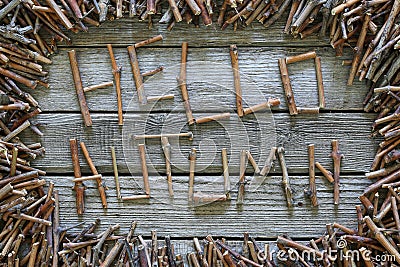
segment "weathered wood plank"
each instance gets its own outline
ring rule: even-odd
[[[180,46],[182,41],[189,41],[192,46],[226,46],[228,40],[234,40],[238,45],[245,46],[280,46],[283,44],[293,46],[326,46],[329,44],[328,39],[320,39],[316,36],[309,37],[303,40],[299,39],[294,39],[290,36],[284,34],[283,30],[285,23],[286,14],[283,18],[267,29],[258,22],[254,22],[250,27],[234,32],[229,28],[224,31],[220,30],[215,23],[209,27],[202,25],[196,29],[193,24],[178,23],[172,31],[167,31],[167,25],[163,24],[155,23],[153,28],[149,30],[146,23],[139,22],[137,18],[132,19],[126,18],[110,22],[106,22],[97,28],[91,27],[88,33],[70,34],[73,46],[96,46],[103,45],[110,43],[117,45],[129,45],[149,38],[155,35],[161,34],[165,37],[163,41],[152,44],[152,46]]]
[[[342,172],[364,172],[368,170],[374,156],[377,140],[369,138],[370,128],[374,115],[362,113],[328,113],[316,115],[300,115],[293,118],[284,113],[273,114],[273,121],[270,113],[259,113],[256,118],[252,115],[244,118],[242,124],[233,113],[229,121],[219,123],[213,122],[189,128],[194,134],[194,141],[189,141],[185,138],[178,140],[170,138],[172,149],[171,161],[173,165],[172,173],[187,173],[188,167],[187,157],[191,147],[196,147],[199,151],[197,163],[197,172],[206,173],[222,174],[220,152],[223,147],[228,148],[230,172],[238,172],[240,149],[249,149],[261,166],[269,152],[269,148],[276,143],[285,147],[289,171],[293,173],[308,173],[307,145],[314,142],[316,149],[316,159],[327,168],[332,168],[330,155],[332,138],[339,140],[340,148],[345,156],[342,166]],[[110,146],[116,146],[119,168],[121,173],[128,173],[127,165],[133,173],[139,173],[140,166],[137,143],[132,141],[132,136],[144,132],[154,134],[184,132],[189,130],[186,124],[185,113],[160,113],[149,116],[145,114],[129,114],[123,129],[118,128],[116,114],[92,114],[93,127],[84,129],[80,114],[45,114],[38,116],[34,123],[41,125],[44,135],[40,140],[35,138],[31,141],[41,141],[46,149],[46,156],[33,162],[33,166],[42,167],[53,173],[72,173],[72,168],[69,151],[68,138],[77,138],[86,143],[95,163],[101,172],[112,173],[110,150]],[[146,144],[149,171],[164,171],[165,162],[159,140],[148,140]],[[26,130],[21,137],[27,144],[32,139],[30,131]],[[205,115],[194,113],[195,117]],[[83,172],[88,172],[88,168],[84,168]]]
[[[78,218],[75,211],[75,203],[74,194],[71,189],[72,177],[49,177],[56,185],[60,192],[61,214],[63,225],[71,225],[79,221],[91,221],[97,217],[102,219],[101,229],[113,223],[121,223],[121,231],[126,232],[130,222],[134,220],[139,222],[136,232],[148,236],[153,229],[157,230],[160,237],[169,234],[173,237],[188,237],[195,236],[202,237],[208,234],[227,236],[231,238],[241,237],[244,231],[248,231],[254,236],[266,238],[273,238],[280,234],[290,233],[290,236],[299,238],[320,236],[325,231],[325,224],[335,222],[342,223],[349,227],[353,227],[357,224],[354,205],[358,203],[357,197],[368,184],[367,178],[360,176],[342,176],[341,181],[341,201],[338,210],[333,206],[333,188],[321,177],[317,177],[317,191],[319,204],[319,208],[312,208],[303,191],[308,185],[308,176],[294,176],[290,177],[296,205],[291,212],[287,208],[281,186],[281,177],[277,176],[267,177],[264,183],[256,190],[252,192],[246,191],[245,200],[242,208],[238,208],[235,203],[237,188],[233,185],[232,202],[216,203],[198,207],[191,207],[187,205],[187,198],[188,176],[174,177],[173,181],[175,194],[174,199],[169,199],[165,177],[150,177],[151,187],[153,198],[146,201],[117,202],[113,177],[103,177],[109,188],[107,192],[109,207],[106,211],[102,209],[96,186],[93,182],[86,182],[87,187],[86,208],[84,215]],[[222,188],[222,180],[218,177],[203,177],[195,179],[195,189],[204,192],[221,193],[217,191]],[[128,177],[122,176],[120,180],[124,195],[132,194],[137,187],[134,182],[141,177]]]
[[[235,109],[235,100],[233,87],[233,79],[228,46],[224,48],[189,48],[188,65],[188,87],[190,99],[193,110],[198,111],[205,111],[214,110],[218,111]],[[175,94],[175,100],[162,101],[162,103],[139,107],[128,56],[125,48],[115,49],[117,61],[122,67],[122,90],[123,106],[126,111],[130,102],[129,110],[136,111],[151,110],[155,111],[166,110],[182,111],[181,94],[177,84],[176,77],[179,72],[180,54],[180,48],[145,48],[137,50],[142,72],[161,66],[167,67],[163,73],[149,79],[145,82],[145,91],[148,96],[156,96],[162,94]],[[314,50],[315,47],[305,48],[247,48],[239,47],[239,61],[243,94],[246,105],[252,105],[260,103],[264,98],[277,97],[281,99],[282,105],[276,109],[287,110],[287,107],[281,82],[277,59],[286,56]],[[348,68],[341,66],[341,60],[337,59],[329,48],[316,48],[317,52],[322,58],[323,75],[327,110],[362,110],[362,102],[367,92],[366,86],[362,82],[357,82],[351,87],[346,86]],[[61,49],[60,54],[55,57],[53,65],[49,66],[51,90],[38,89],[32,92],[36,98],[40,99],[44,111],[71,111],[78,112],[79,108],[68,62],[67,49]],[[106,48],[77,49],[78,60],[84,86],[92,85],[113,80],[110,60]],[[316,107],[318,103],[317,87],[313,59],[305,62],[289,65],[290,76],[298,107]],[[116,90],[110,87],[86,93],[88,104],[91,111],[117,111]]]

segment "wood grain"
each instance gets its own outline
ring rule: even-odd
[[[163,101],[155,105],[138,106],[136,93],[126,48],[114,49],[118,66],[122,66],[121,81],[123,105],[124,110],[138,111],[149,110],[158,111],[183,110],[180,91],[177,87],[176,78],[179,72],[181,48],[144,48],[138,49],[139,64],[142,72],[148,71],[163,65],[166,69],[161,73],[146,80],[144,86],[147,96],[158,96],[162,94],[175,94],[175,100]],[[219,111],[234,110],[235,106],[232,69],[230,65],[229,46],[221,48],[190,48],[188,58],[188,87],[192,109],[196,111],[207,111],[212,110]],[[316,47],[304,48],[246,48],[238,46],[239,52],[239,63],[241,74],[241,82],[245,107],[258,104],[265,98],[276,97],[280,98],[282,104],[274,109],[286,111],[287,107],[280,77],[278,65],[278,58],[314,50]],[[346,82],[349,68],[341,66],[341,59],[336,58],[330,48],[316,48],[317,54],[322,57],[322,64],[326,103],[326,110],[362,110],[362,102],[367,92],[366,86],[360,82],[355,82],[352,87],[347,87]],[[78,112],[79,108],[74,90],[72,76],[69,69],[64,68],[68,62],[66,49],[60,49],[60,53],[54,57],[54,63],[49,66],[51,90],[38,89],[31,93],[41,101],[43,111],[59,111]],[[76,49],[84,87],[113,80],[111,63],[105,46],[104,48],[80,48]],[[318,96],[315,69],[313,60],[289,65],[290,78],[298,107],[318,107]],[[87,100],[90,111],[117,112],[117,103],[115,90],[110,87],[86,93]]]
[[[352,55],[346,49],[344,58],[336,58],[327,40],[311,37],[302,41],[283,34],[284,18],[268,29],[256,22],[246,29],[233,32],[231,28],[222,31],[215,25],[195,29],[193,25],[178,23],[171,32],[166,30],[167,25],[154,24],[153,30],[147,30],[147,23],[127,18],[105,23],[99,28],[90,28],[90,33],[71,35],[76,50],[84,86],[113,80],[111,65],[105,44],[113,44],[117,63],[122,66],[122,96],[126,122],[122,129],[118,125],[116,94],[112,87],[85,93],[93,120],[92,129],[85,129],[74,90],[72,76],[68,67],[67,47],[60,44],[59,54],[52,58],[54,63],[48,67],[51,90],[38,88],[30,93],[41,102],[43,113],[33,120],[45,134],[42,138],[34,137],[28,129],[20,137],[26,143],[40,141],[46,149],[46,157],[34,160],[33,165],[51,173],[46,179],[54,182],[60,193],[62,226],[71,225],[79,221],[91,221],[100,216],[102,220],[101,230],[116,222],[121,223],[121,232],[125,232],[133,219],[139,222],[136,233],[149,237],[151,230],[157,230],[159,236],[170,235],[174,238],[204,237],[207,233],[239,239],[244,231],[261,238],[274,238],[278,235],[287,233],[294,238],[307,239],[320,236],[325,230],[325,223],[337,222],[353,228],[357,225],[354,205],[358,203],[357,197],[370,182],[360,174],[368,170],[379,140],[369,138],[371,123],[376,115],[362,113],[362,102],[367,91],[366,85],[357,81],[351,88],[346,85],[349,68],[341,65],[343,59],[351,59]],[[233,199],[236,199],[240,149],[249,149],[261,168],[271,145],[284,145],[296,205],[291,212],[287,210],[282,190],[279,163],[272,169],[271,173],[255,191],[247,191],[242,211],[237,209],[234,201],[193,208],[187,206],[188,170],[188,153],[193,146],[199,149],[195,179],[195,190],[207,193],[223,193],[223,180],[220,152],[223,147],[228,148],[229,167]],[[288,115],[277,63],[277,58],[314,51],[321,57],[326,101],[326,113],[315,115],[301,115],[294,117]],[[142,182],[137,144],[130,139],[139,129],[149,133],[194,131],[194,141],[170,139],[172,174],[175,198],[169,201],[165,172],[165,161],[159,139],[146,141],[147,160],[153,199],[122,203],[117,201],[109,148],[115,146],[123,196],[141,193]],[[88,186],[85,215],[78,217],[75,212],[75,196],[71,189],[73,173],[68,144],[70,137],[85,142],[96,166],[109,188],[107,192],[109,208],[103,211],[96,184],[92,181],[84,182]],[[326,168],[332,170],[331,148],[330,143],[333,138],[339,140],[343,154],[341,184],[341,204],[337,210],[333,204],[333,187],[320,176],[316,176],[319,207],[313,210],[303,191],[308,185],[308,168],[307,145],[315,143],[315,158]],[[145,91],[148,96],[157,96],[163,93],[174,93],[176,98],[151,106],[139,107],[128,57],[125,47],[161,33],[165,40],[137,50],[142,73],[163,65],[166,70],[157,77],[145,79]],[[228,122],[219,124],[214,122],[188,128],[176,79],[179,70],[180,46],[183,41],[189,41],[188,85],[192,108],[196,117],[230,111],[232,115]],[[234,113],[235,103],[232,74],[230,67],[229,47],[232,43],[239,47],[239,62],[245,107],[257,104],[270,97],[279,97],[282,103],[275,113],[263,113],[246,116],[241,124]],[[318,103],[317,87],[314,64],[309,61],[288,66],[298,107],[316,107]],[[189,241],[180,240],[175,243],[176,252],[187,252]],[[81,154],[82,174],[89,174],[90,170]],[[252,168],[247,166],[247,179],[252,180]]]
[[[188,173],[188,164],[187,157],[191,147],[196,147],[199,151],[196,171],[200,173],[222,173],[220,150],[224,147],[228,148],[230,173],[238,173],[239,159],[239,150],[244,149],[250,150],[256,161],[262,167],[272,145],[281,145],[285,146],[287,163],[290,173],[308,173],[307,145],[315,143],[315,157],[325,168],[332,169],[332,164],[330,142],[334,139],[339,140],[344,157],[341,172],[346,173],[356,173],[368,171],[376,150],[377,140],[369,138],[371,124],[375,114],[353,113],[339,113],[312,115],[300,115],[292,117],[284,113],[263,113],[246,116],[242,123],[235,114],[231,114],[230,121],[214,122],[188,128],[186,124],[185,113],[126,114],[124,129],[118,127],[117,114],[93,114],[93,125],[91,129],[84,129],[81,114],[40,114],[34,122],[40,125],[44,135],[41,140],[32,138],[29,130],[25,131],[21,137],[28,145],[31,141],[41,141],[46,150],[46,157],[35,160],[32,165],[43,168],[50,173],[72,173],[72,165],[68,157],[68,138],[76,138],[80,141],[84,141],[92,155],[95,164],[102,173],[112,173],[112,166],[109,154],[110,145],[116,147],[118,167],[120,173],[128,173],[127,165],[133,173],[140,173],[140,165],[137,147],[137,141],[133,142],[133,135],[146,133],[151,134],[185,132],[192,129],[194,136],[194,140],[190,141],[184,138],[180,140],[170,138],[172,173]],[[159,140],[147,140],[146,145],[149,172],[165,172],[165,161]],[[88,167],[83,164],[82,172],[90,173]],[[195,117],[208,115],[203,113],[194,113]],[[277,173],[279,168],[272,172]]]
[[[338,210],[334,208],[333,201],[333,189],[331,184],[326,183],[324,178],[316,176],[318,200],[320,204],[318,208],[312,208],[303,191],[308,185],[308,176],[291,176],[291,182],[294,193],[295,206],[291,212],[287,210],[281,186],[281,176],[268,176],[263,184],[256,190],[252,192],[246,191],[243,209],[237,209],[235,201],[215,203],[198,207],[188,207],[187,200],[188,176],[173,177],[175,196],[173,200],[169,200],[166,178],[150,176],[150,180],[153,197],[149,200],[122,202],[117,201],[113,177],[108,176],[103,178],[109,188],[107,192],[108,210],[103,210],[96,186],[94,182],[84,183],[88,186],[86,203],[87,207],[84,215],[78,218],[74,211],[74,196],[71,189],[72,177],[59,177],[55,176],[49,178],[59,189],[62,206],[61,217],[64,226],[73,224],[79,221],[92,221],[98,217],[102,220],[101,229],[105,229],[110,222],[117,222],[121,224],[121,232],[126,232],[130,222],[134,220],[139,222],[135,232],[149,237],[151,230],[157,230],[159,236],[170,235],[174,238],[195,236],[203,237],[209,234],[239,238],[244,231],[249,231],[251,235],[264,238],[274,238],[278,235],[288,233],[291,237],[302,238],[318,237],[324,232],[326,223],[337,222],[350,227],[356,227],[356,217],[354,205],[357,201],[356,198],[369,183],[365,177],[359,176],[342,176],[341,183],[341,203]],[[223,177],[196,177],[195,184],[195,189],[204,192],[215,192],[223,190]],[[141,177],[122,176],[120,180],[122,189],[122,195],[127,195],[142,189],[136,185],[136,181],[141,181]],[[232,200],[236,198],[237,188],[232,181]]]

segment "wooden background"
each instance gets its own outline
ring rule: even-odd
[[[46,149],[46,156],[33,162],[48,172],[47,179],[53,181],[60,192],[62,225],[102,218],[102,229],[113,223],[120,223],[124,232],[132,220],[139,221],[137,232],[149,237],[151,230],[157,230],[160,235],[170,234],[174,238],[184,239],[209,234],[239,238],[245,230],[260,238],[271,239],[283,233],[298,239],[308,239],[322,234],[326,223],[338,222],[351,227],[356,225],[355,206],[358,202],[357,197],[370,182],[363,176],[368,170],[378,142],[369,137],[373,114],[363,113],[362,102],[367,90],[365,84],[357,82],[351,87],[345,86],[349,68],[342,66],[342,59],[351,59],[351,53],[338,59],[326,40],[311,37],[306,40],[293,39],[282,34],[282,20],[267,30],[259,23],[234,33],[231,28],[221,32],[216,25],[195,29],[193,25],[177,24],[171,33],[165,30],[166,25],[155,24],[153,30],[148,30],[146,23],[124,19],[90,29],[89,33],[72,35],[72,46],[60,46],[58,54],[53,57],[53,63],[49,69],[51,89],[37,89],[31,93],[41,102],[43,113],[34,120],[45,135],[41,138],[32,137],[28,129],[24,138],[42,142]],[[189,94],[195,115],[233,111],[235,100],[232,94],[233,80],[231,72],[221,74],[215,69],[216,63],[230,68],[229,44],[237,44],[239,51],[239,64],[243,82],[252,81],[257,86],[245,86],[243,96],[251,102],[259,99],[260,94],[266,98],[279,97],[283,103],[273,110],[273,122],[266,125],[254,123],[255,118],[251,115],[243,119],[244,131],[238,137],[246,141],[243,146],[230,140],[235,134],[237,119],[233,114],[225,129],[215,122],[190,129],[196,134],[192,143],[184,139],[171,141],[175,198],[169,199],[166,185],[164,160],[160,143],[156,141],[147,142],[146,147],[151,179],[152,198],[148,201],[122,202],[117,200],[111,162],[110,145],[116,148],[123,195],[133,194],[141,189],[140,164],[136,146],[128,147],[129,142],[122,138],[125,133],[134,134],[130,128],[134,123],[143,119],[147,113],[146,108],[139,108],[126,47],[157,34],[163,34],[165,40],[137,50],[142,72],[161,66],[168,68],[180,63],[181,41],[189,42],[188,62],[201,62],[211,68],[201,68],[199,76],[218,79],[229,88],[206,86],[207,82],[189,85]],[[285,101],[277,62],[278,58],[313,50],[322,58],[323,77],[325,87],[326,109],[318,115],[289,116]],[[278,164],[257,190],[246,193],[243,208],[237,207],[235,203],[238,177],[239,150],[248,147],[263,166],[262,159],[269,149],[264,147],[263,132],[273,139],[267,140],[284,146],[296,205],[291,211],[287,209],[281,186],[281,171]],[[76,50],[84,86],[113,80],[111,65],[106,46],[107,42],[113,44],[117,61],[122,67],[122,93],[124,110],[129,109],[124,128],[118,127],[116,94],[114,88],[100,89],[86,94],[93,121],[93,128],[84,128],[73,84],[67,53],[71,48]],[[71,180],[73,176],[68,141],[72,137],[86,143],[93,160],[109,188],[107,192],[109,207],[103,211],[94,181],[87,182],[86,210],[84,216],[78,217],[75,211],[75,198]],[[211,140],[210,149],[214,149],[214,158],[202,157],[200,151],[206,152],[207,145],[200,148],[195,181],[196,190],[218,193],[222,192],[222,171],[220,153],[221,147],[228,147],[233,201],[191,208],[187,204],[188,162],[185,158],[192,147],[199,147],[203,140]],[[345,156],[342,162],[340,204],[336,209],[333,204],[333,187],[323,177],[317,176],[319,208],[313,208],[303,192],[308,185],[307,145],[313,143],[316,149],[316,159],[326,167],[332,169],[330,141],[334,139],[339,140],[341,150]],[[175,101],[167,101],[152,108],[148,121],[149,132],[156,133],[167,116],[175,129],[185,131],[189,128],[183,124],[184,116],[180,93],[173,75],[155,81],[158,86],[144,86],[148,96],[158,95],[163,86],[170,88],[175,95]],[[317,105],[317,93],[314,67],[311,61],[290,65],[289,70],[298,106],[311,107]],[[90,175],[85,159],[81,157],[82,173]],[[192,64],[188,70],[188,83],[196,73],[191,72],[196,64]],[[247,170],[248,180],[253,178],[253,170],[250,165]]]

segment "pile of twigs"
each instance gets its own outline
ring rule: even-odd
[[[35,257],[41,262],[48,262],[51,255],[47,249],[49,238],[52,234],[52,217],[55,200],[53,196],[53,183],[49,186],[47,195],[44,191],[45,181],[39,177],[46,174],[44,171],[30,167],[29,161],[44,154],[44,149],[40,143],[24,144],[18,136],[23,130],[29,127],[36,133],[41,134],[40,130],[29,122],[29,119],[41,111],[37,107],[37,102],[28,94],[22,92],[12,79],[7,78],[0,78],[2,84],[1,101],[2,117],[0,121],[1,134],[0,143],[0,189],[0,212],[4,221],[0,234],[0,262],[5,263],[9,266],[22,266],[35,263]],[[31,252],[26,251],[26,242],[31,242]]]

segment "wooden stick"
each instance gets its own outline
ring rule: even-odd
[[[30,255],[28,265],[26,266],[30,267],[34,267],[36,262],[37,253],[40,245],[40,242],[35,242],[32,246]]]
[[[325,98],[323,80],[321,62],[321,58],[317,56],[314,60],[315,64],[316,75],[318,91],[319,107],[320,108],[324,109],[326,104],[325,102]]]
[[[150,261],[146,245],[147,244],[143,242],[142,244],[138,246],[138,252],[139,260],[140,264],[138,264],[142,267],[150,267]]]
[[[13,187],[11,184],[12,183],[9,183],[7,184],[1,188],[0,189],[0,199],[2,199],[7,196],[11,191],[12,193]]]
[[[176,0],[168,0],[169,5],[172,12],[175,18],[175,21],[178,22],[182,21],[182,17],[179,10],[177,5],[175,1]]]
[[[240,155],[239,175],[239,186],[236,204],[238,205],[242,205],[244,200],[245,184],[245,179],[246,161],[247,157],[246,150],[241,150]]]
[[[259,174],[260,172],[260,170],[257,163],[252,155],[250,151],[246,150],[246,153],[248,161],[250,162],[254,169],[255,174]]]
[[[23,1],[20,0],[13,0],[9,2],[5,6],[4,5],[0,11],[0,20],[1,20],[9,13],[15,8]]]
[[[163,36],[161,34],[156,36],[155,36],[148,39],[134,44],[134,47],[137,48],[153,43],[159,41],[163,40]]]
[[[262,267],[263,265],[257,263],[243,256],[236,252],[225,244],[218,240],[216,240],[215,243],[218,244],[222,248],[227,251],[234,257],[238,260],[244,261],[246,264],[243,265],[246,266],[247,266],[247,264],[251,265],[254,267]]]
[[[216,250],[216,248],[215,248],[213,243],[209,241],[207,244],[207,248],[204,250],[206,250],[207,262],[208,266],[211,266],[213,258],[214,258],[213,255],[214,250]]]
[[[349,7],[359,2],[361,0],[350,0],[346,2],[344,2],[344,3],[337,6],[331,10],[331,14],[333,15],[337,15],[342,12],[345,8]]]
[[[275,106],[279,106],[280,104],[280,99],[278,98],[272,98],[267,101],[253,106],[248,108],[244,108],[243,111],[244,115],[246,115],[260,111],[262,111],[270,109],[270,107]]]
[[[219,10],[219,13],[217,21],[218,26],[220,26],[220,28],[223,24],[225,15],[228,5],[229,0],[224,0],[222,3],[222,4]]]
[[[11,193],[12,195],[17,196],[25,196],[27,195],[27,191],[25,190],[12,190]]]
[[[154,0],[146,0],[147,4],[147,11],[149,15],[154,14],[155,14],[156,10],[156,1]]]
[[[388,86],[376,88],[374,88],[374,93],[386,92],[390,91],[395,92],[399,92],[400,90],[400,86],[389,86],[388,84]]]
[[[193,194],[193,201],[195,204],[212,202],[219,201],[226,201],[227,199],[227,198],[226,194],[215,194],[217,195],[204,194],[200,192],[197,192]]]
[[[387,196],[378,213],[373,216],[373,221],[377,223],[383,222],[382,221],[382,220],[391,209],[391,196],[390,191],[387,195]],[[379,195],[378,196],[379,198]],[[377,201],[378,203],[378,200]]]
[[[120,199],[124,201],[139,200],[144,199],[148,199],[151,197],[148,195],[134,195],[130,196],[125,196]]]
[[[142,172],[143,176],[144,190],[146,194],[150,196],[150,188],[148,172],[146,160],[146,153],[145,146],[144,144],[140,144],[138,145],[141,162]]]
[[[293,202],[292,191],[290,185],[288,172],[286,162],[284,156],[284,149],[283,147],[279,147],[277,150],[278,158],[281,166],[282,172],[282,183],[284,190],[287,204],[288,208],[292,208],[293,206]]]
[[[323,26],[323,22],[319,22],[321,23],[315,24],[315,25],[311,27],[306,29],[299,33],[301,39],[307,38],[308,37],[318,31]]]
[[[209,243],[213,252],[213,253],[209,253],[210,257],[210,260],[209,260],[211,263],[211,258],[213,262],[216,262],[217,259],[221,260],[226,267],[226,263],[223,257],[223,253],[221,251],[217,246],[218,239],[217,241],[214,241],[213,237],[210,235],[209,235],[205,238],[208,242],[209,240]],[[214,250],[215,252],[215,258],[216,259],[212,258],[212,254],[214,254]],[[210,264],[209,265],[210,267]]]
[[[71,9],[78,20],[84,19],[83,18],[83,16],[79,6],[76,0],[67,0],[68,3]],[[105,13],[107,13],[106,11]]]
[[[0,67],[0,74],[18,82],[32,89],[35,89],[37,86],[38,82],[36,81],[30,80],[16,73],[6,69]]]
[[[187,73],[187,61],[188,45],[187,41],[182,43],[181,64],[180,69],[180,73],[177,79],[178,80],[178,84],[180,88],[184,105],[184,106],[186,113],[188,124],[191,125],[195,123],[195,120],[193,116],[189,100],[189,97],[187,89],[187,83],[186,79]]]
[[[166,94],[168,95],[159,96],[147,97],[147,101],[150,102],[159,102],[157,101],[167,100],[174,99],[174,94]]]
[[[205,2],[201,0],[195,0],[195,1],[200,9],[201,11],[201,13],[200,14],[204,25],[207,26],[211,25],[212,23],[212,19],[209,14],[205,6]]]
[[[26,121],[14,130],[8,133],[6,136],[2,138],[2,141],[7,142],[14,138],[15,137],[30,126],[32,126],[31,125],[29,121],[30,120],[26,120]]]
[[[85,205],[84,206],[85,191],[86,187],[81,181],[77,181],[74,186],[74,190],[76,191],[76,207],[77,213],[78,215],[82,215],[84,213],[84,209]],[[70,145],[71,157],[73,165],[74,173],[75,178],[79,178],[82,176],[81,173],[79,160],[78,151],[78,147],[77,140],[75,139],[70,139]]]
[[[26,220],[31,221],[35,223],[44,224],[42,225],[51,226],[52,224],[52,222],[44,219],[38,218],[22,213],[18,214],[12,214],[9,216],[18,219]]]
[[[112,160],[114,175],[115,182],[116,186],[117,198],[120,199],[121,199],[121,193],[119,179],[118,169],[117,165],[115,149],[112,145],[111,148],[111,152]]]
[[[133,75],[137,91],[138,99],[140,104],[143,105],[147,104],[147,99],[145,94],[143,80],[141,75],[135,46],[128,46],[127,48]]]
[[[234,79],[234,86],[235,90],[236,102],[237,113],[239,117],[243,117],[244,115],[242,101],[242,92],[240,80],[240,76],[238,58],[238,50],[236,45],[231,45],[230,48],[230,52],[231,62]]]
[[[80,142],[80,146],[83,154],[86,160],[86,161],[90,168],[93,175],[97,175],[99,174],[91,158],[86,146],[84,142]],[[107,203],[105,191],[105,188],[102,182],[102,178],[100,175],[100,177],[96,179],[96,181],[100,197],[102,202],[103,208],[107,208]]]
[[[193,252],[192,252],[188,254],[188,259],[190,262],[191,263],[190,266],[197,267],[201,267],[201,266],[195,253]]]
[[[319,169],[325,178],[331,183],[335,182],[334,181],[334,179],[332,173],[323,167],[319,162],[315,162],[315,166]]]
[[[98,266],[99,264],[99,254],[101,250],[102,252],[102,248],[106,240],[115,230],[119,229],[120,225],[118,224],[114,225],[115,226],[109,225],[107,229],[108,230],[105,230],[101,236],[100,240],[98,240],[97,244],[92,249],[92,260],[93,266]]]
[[[249,251],[248,244],[249,238],[249,234],[248,232],[244,232],[243,235],[242,252],[243,253],[241,253],[244,257],[249,258]]]
[[[17,226],[21,226],[20,223],[24,220],[21,218],[16,218],[18,219],[14,224],[12,227],[12,229],[9,234],[5,237],[3,242],[2,243],[2,251],[0,255],[3,259],[7,254],[7,253],[10,249],[12,245],[12,244],[19,233],[19,227]],[[15,216],[18,214],[11,214]]]
[[[394,196],[392,196],[391,199],[391,205],[393,216],[393,218],[395,222],[396,229],[400,231],[400,222],[399,213],[397,208],[397,204],[396,197]],[[396,195],[397,196],[397,193],[395,193]]]
[[[113,81],[108,81],[110,82],[106,82],[95,85],[90,86],[86,87],[83,88],[84,92],[87,92],[92,91],[98,89],[100,89],[112,86],[114,85]]]
[[[142,74],[142,77],[145,77],[154,75],[164,70],[164,67],[162,66],[159,67],[153,70],[148,71]]]
[[[363,226],[364,228],[363,221],[363,215],[362,206],[360,205],[355,205],[357,216],[357,220],[358,230],[357,234],[360,236],[364,235],[363,234]]]
[[[277,21],[283,14],[289,6],[290,5],[292,1],[288,0],[284,0],[279,9],[274,15],[263,24],[265,28],[266,27],[267,28]]]
[[[92,126],[92,122],[91,118],[87,104],[83,89],[81,77],[79,69],[75,50],[72,50],[68,52],[69,59],[72,73],[75,87],[80,107],[84,122],[86,127],[88,127]]]
[[[18,153],[18,149],[17,147],[13,147],[12,150],[12,158],[10,166],[10,177],[15,176],[16,172],[17,163]]]
[[[372,172],[367,173],[365,174],[366,178],[371,179],[377,178],[378,177],[382,177],[386,176],[399,169],[400,168],[400,164],[395,164],[395,165]]]
[[[100,266],[103,267],[107,267],[111,266],[114,260],[119,254],[121,250],[124,245],[124,243],[123,239],[119,239],[115,244],[111,250],[108,254],[105,259]]]
[[[195,168],[196,164],[197,150],[194,148],[192,148],[190,153],[189,154],[189,183],[188,198],[189,202],[193,202],[194,198],[194,182]]]
[[[1,105],[0,106],[0,110],[28,110],[30,106],[29,105],[28,103],[13,103],[15,104]]]
[[[297,107],[297,110],[298,114],[318,114],[319,112],[319,107],[315,108],[305,108]]]
[[[121,0],[117,0],[116,5],[116,17],[118,18],[122,18],[123,16],[123,1]]]
[[[359,248],[359,250],[364,261],[364,266],[369,267],[374,267],[374,264],[369,256],[369,249],[368,251],[366,247],[363,247]]]
[[[291,6],[291,10],[289,11],[289,15],[285,26],[284,31],[285,34],[289,34],[289,30],[291,25],[293,21],[294,16],[301,2],[301,0],[295,0],[297,1],[293,1]]]
[[[207,116],[196,119],[195,120],[196,124],[200,124],[212,121],[227,120],[231,119],[230,118],[230,114],[228,111],[227,113],[217,114],[218,115]]]
[[[30,180],[33,178],[37,178],[39,177],[39,173],[37,170],[33,170],[35,171],[32,171],[24,173],[11,177],[3,179],[0,180],[0,186],[2,187],[11,182],[14,184],[18,182],[27,181],[25,180]]]
[[[231,189],[229,171],[228,162],[227,149],[225,148],[223,148],[221,152],[222,156],[222,161],[224,180],[224,192],[227,197],[227,199],[229,199],[231,198],[230,193]]]
[[[314,207],[317,206],[318,206],[317,194],[315,180],[315,161],[314,148],[314,144],[310,144],[308,147],[309,168],[309,189],[307,193],[308,193],[311,200],[311,202]]]
[[[367,214],[373,214],[374,208],[374,206],[368,198],[364,195],[360,195],[358,198],[365,208],[367,212]]]
[[[285,60],[285,59],[280,58],[282,59],[278,59],[279,69],[280,67],[281,78],[287,102],[289,109],[290,115],[294,115],[298,114],[298,113],[291,84],[289,77],[287,66]]]
[[[396,187],[400,186],[400,182],[396,182],[392,183],[382,184],[382,188],[385,188]]]
[[[359,65],[361,58],[364,45],[365,39],[368,29],[369,21],[370,23],[371,14],[367,13],[364,17],[364,20],[362,28],[355,48],[354,49],[355,53],[353,58],[350,73],[348,79],[347,85],[352,85]]]
[[[167,138],[178,137],[188,137],[190,141],[191,140],[193,139],[193,133],[191,132],[185,132],[187,133],[171,134],[167,134],[149,135],[134,135],[134,139],[136,140],[143,139],[151,139],[155,138],[159,139],[163,137],[169,137]]]
[[[381,161],[382,157],[386,155],[386,154],[392,150],[400,144],[400,140],[396,140],[395,142],[391,144],[380,152],[376,154],[373,162],[371,166],[371,170],[373,171],[377,169],[378,167],[378,165]]]
[[[259,263],[255,246],[253,242],[251,241],[247,241],[247,246],[248,246],[251,258],[254,262],[258,264]]]
[[[188,5],[189,7],[192,11],[195,16],[200,15],[201,11],[201,10],[197,4],[195,0],[185,0],[185,1]]]
[[[155,266],[153,265],[157,263],[158,250],[157,252],[158,247],[157,232],[154,230],[152,230],[151,233],[151,252],[150,256],[151,262],[151,266]]]
[[[55,1],[53,0],[46,0],[46,2],[56,14],[63,23],[64,26],[68,29],[74,28],[73,27],[73,25],[67,17],[62,11]]]
[[[278,236],[277,241],[277,243],[282,245],[286,247],[289,247],[294,248],[300,251],[308,251],[319,258],[323,258],[323,254],[319,251],[304,245],[291,240],[283,237],[282,236]]]
[[[52,266],[58,266],[58,255],[60,239],[60,235],[59,230],[60,226],[59,209],[59,194],[58,190],[54,190],[54,201],[55,199],[54,206],[55,206],[53,216],[53,224],[52,228],[53,236],[53,257]]]
[[[294,63],[307,60],[310,59],[315,59],[316,57],[317,56],[315,51],[312,51],[310,52],[298,55],[287,57],[285,59],[285,63],[288,64]]]
[[[172,176],[170,160],[171,155],[170,150],[170,144],[168,140],[168,137],[161,137],[162,148],[164,153],[165,159],[166,171],[168,186],[169,196],[172,197],[174,196],[172,180]]]
[[[72,180],[72,181],[76,183],[77,182],[81,182],[91,180],[97,180],[102,178],[102,175],[98,174],[96,175],[88,176],[76,178]]]
[[[364,221],[367,225],[371,232],[375,238],[384,248],[388,250],[389,253],[395,257],[397,263],[400,263],[400,254],[396,248],[390,243],[383,233],[382,233],[369,216],[365,216],[367,217],[364,217]]]
[[[337,205],[339,204],[339,200],[340,184],[339,180],[340,178],[340,167],[341,159],[343,158],[343,154],[340,153],[339,149],[339,145],[337,140],[333,140],[332,143],[332,151],[331,156],[333,160],[334,164],[334,204]]]
[[[109,53],[112,65],[113,74],[115,82],[117,99],[118,111],[118,125],[123,125],[123,111],[122,104],[121,85],[120,81],[121,77],[121,69],[122,68],[117,65],[111,44],[107,44],[107,48]]]

